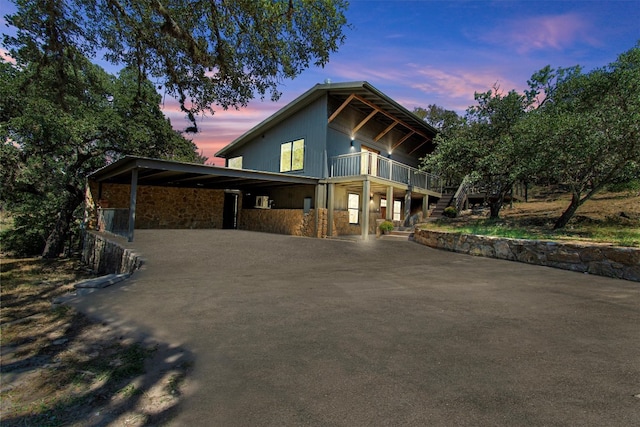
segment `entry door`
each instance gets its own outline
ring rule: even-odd
[[[223,213],[223,229],[237,229],[238,200],[238,193],[225,193]]]

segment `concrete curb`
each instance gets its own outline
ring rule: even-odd
[[[73,285],[77,292],[70,294],[55,298],[52,302],[53,305],[64,304],[78,297],[87,295],[99,290],[120,282],[130,277],[129,273],[125,273],[121,274],[110,274],[90,279],[86,279]]]

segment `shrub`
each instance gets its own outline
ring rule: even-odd
[[[610,184],[607,186],[607,190],[613,192],[635,192],[640,190],[640,179],[633,179],[628,181]]]
[[[383,232],[389,232],[394,229],[394,224],[390,221],[386,220],[379,225],[380,230]]]
[[[458,213],[455,207],[451,206],[449,206],[444,209],[443,214],[444,216],[449,218],[453,218],[457,217]]]

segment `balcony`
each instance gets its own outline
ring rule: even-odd
[[[443,183],[440,177],[436,175],[421,171],[417,169],[371,152],[361,152],[333,157],[329,161],[329,169],[330,177],[344,177],[368,175],[415,187],[416,188],[441,193]]]

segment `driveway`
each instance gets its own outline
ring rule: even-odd
[[[137,230],[134,246],[146,260],[144,268],[127,281],[82,298],[77,307],[107,321],[186,349],[194,357],[186,395],[168,425],[211,426],[297,425],[356,426],[413,425],[418,426],[541,425],[621,426],[640,425],[640,287],[637,283],[524,264],[439,251],[410,242],[386,240],[363,242],[313,239],[229,230]]]

